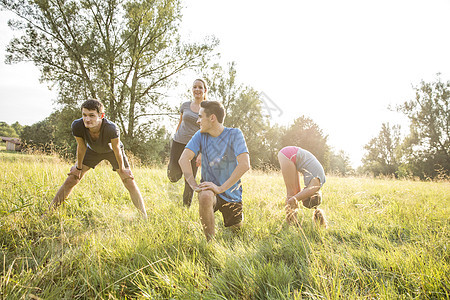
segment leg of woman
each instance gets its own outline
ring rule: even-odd
[[[286,157],[283,153],[279,152],[278,157],[284,181],[286,188],[286,221],[290,224],[297,221],[297,214],[296,210],[298,207],[297,200],[290,198],[300,192],[300,186],[299,175],[295,165],[291,160]]]
[[[283,154],[280,151],[278,154],[278,159],[280,164],[281,170],[286,188],[286,195],[288,199],[300,192],[300,180],[298,172],[294,163],[290,160]]]
[[[322,195],[320,190],[321,186],[319,177],[314,177],[310,182],[302,191],[303,192],[298,195],[297,194],[297,199],[302,201],[303,205],[307,208],[317,208],[317,206],[321,204]]]
[[[194,193],[192,189],[189,184],[185,180],[185,184],[183,196],[183,204],[188,207],[190,207],[192,201],[193,193]],[[197,171],[196,161],[196,157],[194,157],[191,161],[191,166],[193,171],[193,175],[195,179]]]
[[[176,182],[183,176],[182,171],[179,165],[178,161],[186,145],[184,144],[179,143],[175,141],[172,141],[172,145],[170,154],[168,167],[167,171],[167,175],[170,181],[172,182]]]

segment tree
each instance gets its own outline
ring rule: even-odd
[[[35,123],[29,126],[25,126],[20,137],[25,144],[24,145],[25,149],[49,151],[53,150],[53,144],[55,133],[55,127],[51,124],[49,117],[41,121]]]
[[[240,128],[244,134],[249,151],[252,167],[261,168],[267,163],[269,153],[266,150],[264,143],[268,127],[267,117],[262,114],[261,101],[259,96],[259,92],[250,87],[246,87],[239,91],[239,94],[235,101],[229,104],[229,113],[225,120],[225,126]]]
[[[164,164],[167,162],[170,151],[170,144],[171,136],[165,127],[158,125],[158,122],[156,121],[146,123],[145,126],[140,126],[134,139],[126,143],[126,149],[129,149],[143,164],[150,165],[159,165]]]
[[[266,151],[264,143],[266,132],[268,128],[267,116],[263,115],[261,104],[260,93],[251,87],[243,85],[237,82],[237,72],[235,62],[230,62],[226,71],[219,65],[215,64],[205,76],[208,80],[209,89],[208,93],[210,98],[221,102],[224,106],[226,112],[226,116],[224,122],[224,126],[242,129],[249,150],[251,165],[255,168],[262,168],[268,163],[268,159],[271,154]]]
[[[397,175],[397,171],[399,166],[400,161],[399,148],[401,140],[400,137],[400,125],[395,125],[390,128],[389,123],[383,123],[380,131],[377,137],[372,138],[363,148],[367,151],[362,160],[364,166],[364,170],[374,174],[375,176],[382,175]]]
[[[17,135],[17,136],[21,136],[20,135],[22,131],[24,126],[20,124],[20,123],[16,121],[16,122],[11,125],[12,129],[13,127],[15,131]]]
[[[5,122],[0,122],[0,136],[7,137],[19,137],[19,135],[15,128],[16,127],[17,127],[16,123],[19,125],[17,126],[21,126],[21,125],[17,123],[17,122],[10,126]]]
[[[397,109],[405,114],[410,119],[410,133],[404,144],[405,158],[407,162],[409,170],[415,175],[423,179],[427,177],[435,178],[436,176],[443,175],[447,177],[450,175],[450,137],[449,133],[450,125],[450,111],[449,107],[450,89],[450,81],[442,82],[439,77],[433,82],[427,83],[422,80],[419,86],[414,87],[415,93],[415,98],[400,105]]]
[[[294,121],[293,125],[289,127],[281,138],[281,147],[290,146],[298,146],[311,152],[320,162],[324,166],[325,171],[329,171],[330,149],[327,143],[327,137],[313,120],[305,116],[301,116]]]
[[[278,153],[282,148],[282,137],[286,134],[287,128],[277,124],[275,124],[268,127],[264,135],[264,139],[262,141],[262,145],[260,146],[264,148],[266,154],[266,158],[265,163],[267,168],[272,169],[279,169]]]
[[[56,152],[65,157],[74,157],[76,150],[76,142],[72,134],[70,123],[81,116],[80,109],[73,109],[69,107],[65,107],[59,111],[55,111],[43,120],[28,126],[24,126],[20,137],[25,143],[25,147],[35,150],[39,150],[47,152]]]
[[[0,5],[18,16],[19,20],[10,21],[9,25],[14,29],[23,31],[23,35],[12,40],[7,49],[7,62],[33,61],[41,72],[41,80],[57,86],[59,90],[58,103],[73,108],[79,108],[80,102],[88,98],[97,98],[102,100],[106,107],[108,117],[119,125],[123,136],[131,140],[142,128],[138,130],[139,122],[153,112],[159,112],[163,104],[160,99],[161,94],[171,83],[173,76],[186,69],[204,65],[217,41],[213,39],[200,44],[190,44],[182,42],[178,32],[178,25],[181,19],[181,4],[179,0],[41,0],[37,1],[17,0],[0,0]]]
[[[237,80],[237,72],[235,62],[230,62],[226,71],[219,65],[215,64],[204,76],[208,80],[209,89],[208,94],[211,99],[219,101],[223,104],[227,114],[224,125],[230,127],[240,128],[245,136],[249,151],[252,167],[265,169],[278,168],[277,152],[284,146],[291,145],[298,145],[312,152],[319,160],[327,171],[329,164],[329,147],[327,144],[327,137],[323,135],[322,131],[311,119],[304,117],[299,117],[289,129],[278,125],[270,126],[269,121],[269,115],[264,114],[261,94],[251,87],[240,84]]]
[[[342,176],[346,176],[351,174],[355,172],[351,166],[349,157],[343,150],[339,150],[337,154],[332,152],[330,155],[330,166],[329,170],[334,173]]]
[[[231,105],[236,102],[243,88],[242,85],[237,83],[237,77],[236,62],[230,62],[226,71],[218,64],[214,64],[208,71],[205,75],[208,81],[209,89],[208,93],[211,97],[213,99],[221,102],[225,109],[227,116],[229,113],[230,104]]]

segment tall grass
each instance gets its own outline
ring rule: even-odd
[[[0,152],[0,276],[0,299],[171,299],[446,299],[450,298],[449,225],[450,184],[446,182],[423,182],[329,177],[323,188],[323,208],[329,220],[329,230],[318,229],[311,223],[312,211],[303,209],[299,212],[301,226],[287,226],[284,221],[284,187],[281,174],[250,172],[243,177],[245,223],[241,231],[235,234],[224,228],[220,213],[216,215],[216,240],[206,243],[198,219],[197,200],[190,209],[182,208],[182,181],[172,185],[166,178],[164,169],[139,168],[132,171],[143,194],[149,217],[146,222],[140,218],[118,176],[105,164],[88,173],[63,206],[53,213],[44,215],[50,201],[66,177],[70,165],[54,157],[24,155]]]

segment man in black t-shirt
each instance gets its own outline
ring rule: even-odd
[[[76,164],[71,169],[67,178],[56,194],[49,208],[57,207],[65,200],[84,175],[90,168],[94,168],[103,160],[108,160],[121,178],[124,185],[127,189],[134,204],[147,219],[147,215],[142,196],[135,182],[125,154],[123,145],[120,140],[120,135],[119,128],[112,122],[106,119],[103,104],[97,100],[91,99],[84,102],[81,107],[82,118],[75,120],[72,124],[72,132],[77,142]]]

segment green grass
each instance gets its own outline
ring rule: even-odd
[[[284,185],[280,174],[250,172],[243,177],[245,226],[237,235],[224,228],[220,214],[216,214],[216,240],[210,243],[205,241],[198,219],[198,203],[194,200],[190,210],[181,206],[183,182],[172,184],[167,180],[165,169],[151,168],[133,169],[136,180],[144,196],[149,216],[147,222],[140,218],[118,176],[105,164],[88,173],[62,207],[52,214],[42,216],[55,193],[65,179],[70,165],[54,157],[24,155],[0,151],[0,299],[128,299],[133,298],[146,299],[450,299],[449,224],[450,184],[446,182],[423,182],[329,177],[323,188],[323,208],[327,215],[330,227],[326,230],[316,228],[311,222],[312,210],[300,209],[301,227],[287,226],[284,221]]]

